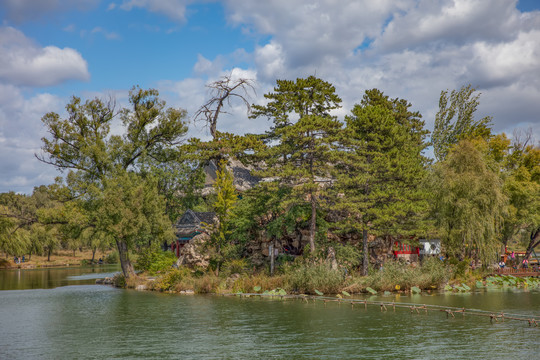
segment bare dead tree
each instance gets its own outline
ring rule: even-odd
[[[526,130],[520,129],[514,129],[513,134],[513,138],[512,140],[514,151],[519,151],[524,152],[529,144],[534,143],[534,139],[532,127],[530,127]]]
[[[238,100],[246,106],[248,114],[251,112],[251,106],[249,100],[252,91],[255,95],[254,80],[245,78],[233,79],[231,74],[229,74],[206,86],[210,89],[210,99],[198,109],[194,116],[194,120],[201,120],[205,121],[207,126],[209,126],[212,137],[216,140],[217,125],[217,121],[220,114],[228,112],[224,110],[225,106],[231,107],[232,100]]]

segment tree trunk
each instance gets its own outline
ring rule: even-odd
[[[367,229],[363,229],[363,259],[362,274],[363,276],[367,276],[368,272],[368,263],[369,259],[368,248],[368,234]]]
[[[531,232],[530,239],[530,241],[525,254],[525,258],[523,258],[528,260],[532,252],[536,246],[540,245],[540,226]]]
[[[47,261],[50,261],[50,256],[52,251],[51,247],[49,247],[47,253]]]
[[[313,190],[311,190],[310,194],[311,204],[311,208],[312,212],[311,217],[310,236],[309,239],[310,249],[310,253],[313,254],[315,253],[315,243],[316,221],[316,202],[313,194]]]
[[[275,242],[273,239],[269,247],[270,263],[270,275],[273,276],[274,274],[275,255],[274,246],[275,248],[274,242]]]
[[[93,263],[95,258],[95,254],[97,249],[97,247],[93,247],[95,248],[92,248],[92,257],[91,262]]]
[[[133,266],[130,261],[128,252],[128,248],[126,242],[122,240],[116,240],[117,248],[119,253],[119,257],[123,274],[126,279],[130,278],[131,276],[135,276],[135,272]]]

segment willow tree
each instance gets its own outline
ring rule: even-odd
[[[303,79],[299,78],[295,81],[285,80],[277,80],[276,92],[263,95],[270,101],[265,106],[253,105],[253,117],[265,116],[273,120],[273,126],[266,137],[268,146],[261,151],[259,155],[265,161],[265,170],[258,175],[274,178],[283,186],[292,186],[291,196],[284,205],[287,209],[300,204],[308,204],[310,208],[309,244],[311,253],[315,253],[315,239],[317,219],[317,210],[321,207],[318,199],[318,195],[323,185],[329,181],[331,161],[337,150],[342,123],[330,114],[331,110],[339,108],[341,100],[335,92],[335,88],[329,83],[313,76]]]
[[[488,139],[491,134],[490,124],[492,117],[488,116],[479,119],[475,119],[474,115],[478,107],[480,94],[477,94],[475,89],[470,84],[462,87],[459,91],[452,90],[449,95],[448,91],[442,91],[440,96],[439,105],[439,110],[436,115],[432,140],[435,156],[439,161],[444,160],[452,146],[464,139],[469,139],[477,137]]]
[[[185,111],[180,109],[166,108],[166,103],[159,99],[158,90],[145,90],[135,87],[129,93],[130,107],[116,110],[114,101],[90,100],[83,103],[80,98],[74,97],[66,107],[67,115],[64,119],[57,113],[48,113],[41,119],[50,135],[43,138],[42,152],[36,156],[39,160],[52,165],[59,170],[68,172],[66,179],[71,195],[71,202],[76,203],[91,226],[99,227],[116,243],[124,274],[127,278],[134,274],[128,251],[135,246],[138,240],[151,241],[170,234],[162,224],[167,221],[164,205],[154,188],[158,186],[150,179],[145,179],[138,175],[149,159],[159,162],[174,161],[178,155],[175,149],[186,132]],[[125,130],[122,135],[111,135],[111,128],[118,116]],[[158,221],[156,226],[151,222],[162,217],[166,218]],[[132,218],[132,224],[125,221]]]
[[[503,192],[503,184],[498,172],[498,168],[489,162],[485,155],[485,142],[477,141],[462,140],[450,150],[446,160],[435,165],[433,180],[433,196],[432,201],[435,219],[442,232],[442,241],[445,249],[449,255],[462,259],[466,256],[481,260],[484,264],[494,260],[500,244],[499,237],[507,200]]]

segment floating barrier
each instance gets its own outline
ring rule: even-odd
[[[353,309],[357,305],[362,305],[367,311],[368,305],[375,305],[379,307],[381,312],[387,312],[389,307],[395,312],[397,308],[409,309],[411,314],[421,314],[421,312],[427,315],[430,312],[445,312],[447,318],[455,318],[457,314],[461,314],[463,318],[466,315],[485,317],[489,318],[491,323],[505,322],[507,320],[511,320],[527,322],[529,326],[538,328],[538,324],[540,321],[540,316],[488,311],[484,310],[460,308],[437,305],[397,302],[373,301],[362,299],[351,299],[332,297],[305,295],[294,295],[290,294],[284,295],[253,293],[232,293],[221,295],[226,296],[254,297],[267,298],[278,298],[282,300],[301,300],[307,302],[310,300],[315,301],[322,301],[326,307],[327,302],[349,303]]]

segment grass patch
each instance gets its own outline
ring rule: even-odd
[[[366,277],[360,278],[354,286],[348,287],[347,291],[358,292],[370,287],[378,291],[409,290],[415,286],[421,289],[434,289],[442,287],[451,277],[452,272],[450,267],[436,258],[426,258],[420,267],[413,267],[397,261],[387,261],[381,270],[374,271]]]
[[[285,269],[285,273],[287,286],[285,288],[293,292],[309,294],[316,294],[316,290],[326,294],[332,294],[339,293],[346,285],[346,280],[343,272],[338,270],[332,270],[327,264],[323,263],[321,264],[301,264]]]

